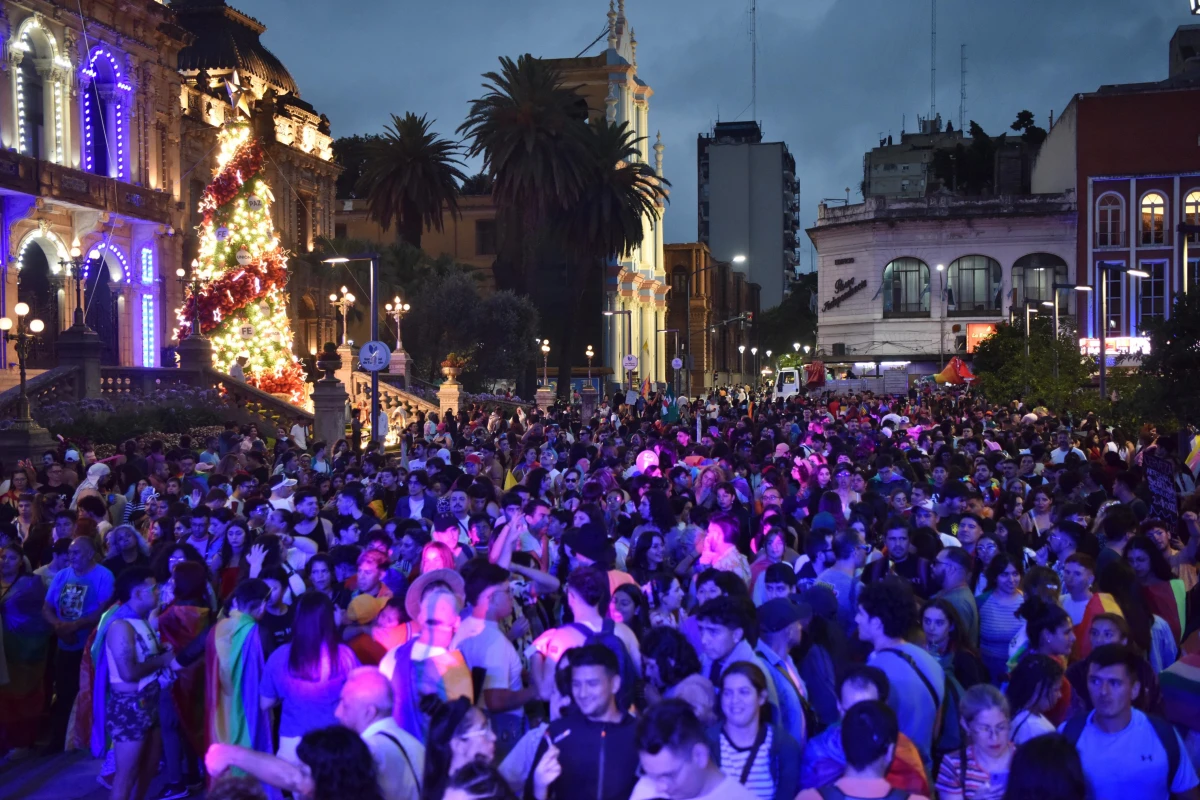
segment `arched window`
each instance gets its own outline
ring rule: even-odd
[[[963,314],[979,312],[999,311],[1002,305],[1001,300],[1002,269],[999,263],[993,259],[980,255],[969,255],[955,260],[948,266],[948,290],[947,305],[950,310]]]
[[[916,258],[904,257],[892,261],[884,268],[882,289],[883,299],[883,309],[885,316],[928,315],[930,307],[929,286],[929,268],[926,263]]]
[[[1140,241],[1141,245],[1164,245],[1166,240],[1165,217],[1166,202],[1163,194],[1152,192],[1145,195],[1141,202]]]
[[[1185,197],[1183,209],[1183,223],[1191,225],[1200,225],[1200,189],[1189,192]],[[1192,233],[1188,234],[1188,243],[1200,243],[1200,233]]]
[[[22,154],[42,160],[65,164],[68,132],[65,128],[64,106],[69,78],[70,60],[61,54],[56,39],[42,24],[39,17],[30,16],[21,23],[10,45],[16,65],[11,71],[17,125],[16,148]]]
[[[149,246],[144,246],[140,252],[140,274],[141,282],[144,288],[141,298],[141,325],[142,367],[156,367],[156,315],[155,297],[151,290],[155,274],[153,249]]]
[[[1062,284],[1068,282],[1068,267],[1065,261],[1058,256],[1047,253],[1033,253],[1022,257],[1016,261],[1012,269],[1013,309],[1023,309],[1026,301],[1038,303],[1054,300],[1052,285],[1056,283]],[[1059,290],[1059,301],[1060,313],[1071,314],[1072,292],[1068,290]]]
[[[126,121],[131,87],[123,78],[120,64],[114,53],[103,46],[98,46],[92,52],[87,65],[82,72],[82,122],[84,167],[86,171],[120,179],[128,178],[127,156],[129,152]]]
[[[1097,203],[1096,238],[1097,247],[1114,247],[1125,246],[1125,225],[1124,202],[1120,196],[1110,193],[1102,196]]]

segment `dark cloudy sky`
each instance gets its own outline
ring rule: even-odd
[[[229,0],[268,26],[264,41],[290,68],[306,99],[331,118],[335,135],[378,132],[393,112],[429,113],[441,134],[453,137],[471,99],[480,95],[480,73],[496,68],[499,55],[574,56],[606,28],[606,0]],[[909,131],[930,108],[930,0],[759,0],[758,116],[769,140],[784,140],[796,157],[802,193],[801,222],[810,225],[821,197],[857,197],[863,153],[890,132],[898,137],[905,117]],[[1106,84],[1166,78],[1169,39],[1177,26],[1200,20],[1187,14],[1188,0],[941,0],[938,11],[938,111],[958,124],[960,43],[968,46],[968,115],[991,133],[1000,133],[1023,107],[1032,110],[1043,127],[1052,109],[1058,115],[1072,95]],[[666,219],[667,241],[692,241],[696,235],[696,136],[718,120],[750,117],[749,0],[627,0],[626,13],[638,37],[639,76],[654,89],[649,120],[666,142],[665,171],[674,188]]]

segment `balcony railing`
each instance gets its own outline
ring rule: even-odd
[[[1172,242],[1171,233],[1171,229],[1167,228],[1161,228],[1161,229],[1145,230],[1140,231],[1138,241],[1140,247],[1170,247]]]
[[[170,221],[170,209],[171,197],[166,193],[135,185],[50,162],[42,161],[9,151],[0,151],[0,188],[33,196],[40,196],[68,203],[166,224]]]
[[[1108,232],[1101,231],[1096,234],[1096,248],[1123,248],[1128,247],[1127,231],[1121,230],[1122,231]]]

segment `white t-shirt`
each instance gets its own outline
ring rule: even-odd
[[[1087,606],[1092,596],[1090,592],[1085,599],[1081,601],[1074,600],[1069,593],[1064,592],[1060,599],[1060,604],[1067,612],[1071,618],[1074,625],[1078,626],[1083,620]]]
[[[300,450],[307,450],[306,433],[305,427],[299,423],[295,423],[290,430],[290,436]]]
[[[1010,726],[1012,743],[1019,745],[1035,737],[1055,732],[1055,726],[1042,715],[1027,710],[1020,712],[1014,717]]]
[[[736,779],[726,776],[724,780],[709,793],[698,796],[692,800],[757,800],[756,796],[739,783]],[[652,800],[663,797],[663,793],[659,791],[654,782],[648,778],[642,777],[636,784],[629,800]]]
[[[1182,794],[1200,784],[1186,748],[1176,732],[1181,760],[1174,776],[1169,778],[1167,753],[1152,725],[1143,712],[1134,709],[1128,727],[1116,733],[1104,733],[1093,722],[1095,712],[1091,713],[1077,743],[1090,798],[1101,800],[1136,797],[1140,800],[1167,800],[1172,793]]]

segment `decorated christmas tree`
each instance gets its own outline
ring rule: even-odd
[[[214,368],[226,373],[240,355],[249,358],[244,368],[247,382],[266,392],[287,395],[293,403],[303,403],[304,373],[292,350],[292,334],[287,313],[287,258],[272,224],[271,207],[274,198],[268,185],[261,177],[264,154],[247,121],[225,125],[219,132],[218,172],[201,199],[200,246],[193,277],[199,284],[198,297],[188,296],[178,313],[180,339],[190,334],[193,312],[197,306],[201,333],[212,341]]]

